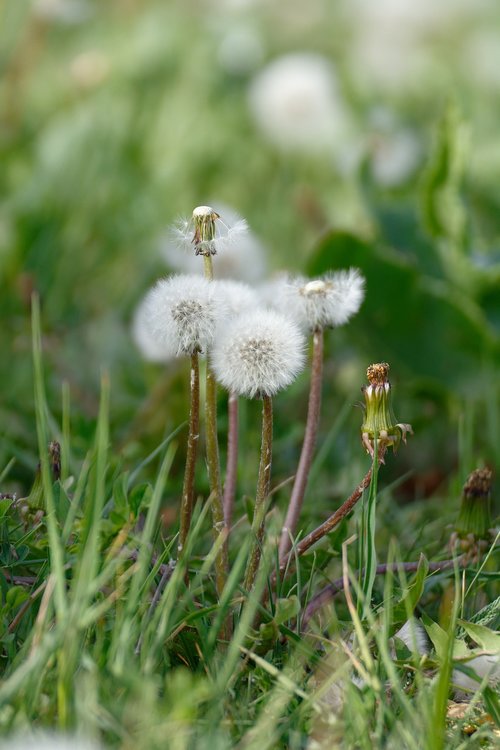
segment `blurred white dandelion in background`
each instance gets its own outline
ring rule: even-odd
[[[269,63],[254,79],[249,90],[249,106],[257,125],[268,139],[280,149],[310,153],[324,152],[334,149],[347,126],[347,114],[345,104],[341,97],[333,64],[326,58],[310,52],[298,52],[280,57]]]

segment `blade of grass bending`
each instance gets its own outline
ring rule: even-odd
[[[48,410],[45,391],[42,358],[42,350],[39,297],[34,294],[32,298],[32,345],[34,373],[35,410],[42,481],[45,502],[51,566],[56,578],[55,591],[55,605],[58,618],[62,619],[65,615],[67,610],[66,579],[64,569],[64,555],[57,524],[53,488],[49,465],[47,427],[47,414]]]
[[[184,421],[167,436],[144,460],[130,473],[127,484],[127,489],[129,489],[137,478],[143,469],[151,463],[169,444],[187,424],[187,421]]]
[[[70,428],[71,424],[70,391],[69,383],[65,380],[62,385],[62,426],[61,463],[61,479],[63,482],[68,478],[70,469],[70,462],[71,450],[70,446],[71,436]]]

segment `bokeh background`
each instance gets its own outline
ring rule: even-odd
[[[136,464],[185,418],[186,370],[183,363],[157,364],[145,361],[131,335],[135,309],[153,280],[188,263],[172,247],[167,228],[199,204],[219,205],[223,217],[245,216],[253,234],[229,273],[258,284],[283,269],[315,274],[331,268],[360,267],[367,278],[367,297],[360,314],[347,326],[329,334],[320,456],[313,479],[322,495],[341,495],[356,481],[366,461],[359,446],[360,412],[355,409],[369,362],[390,361],[398,419],[414,424],[415,439],[387,469],[400,503],[430,501],[451,484],[456,492],[467,471],[482,463],[500,464],[499,363],[500,293],[500,5],[494,0],[198,0],[5,0],[0,11],[0,173],[1,463],[16,458],[0,490],[24,492],[32,481],[37,462],[30,332],[30,296],[36,290],[41,297],[46,375],[54,436],[59,434],[62,383],[69,383],[72,413],[72,452],[76,462],[86,452],[97,412],[101,371],[109,370],[112,384],[112,436],[117,462]],[[291,474],[299,450],[307,398],[306,374],[277,403],[275,482]],[[252,494],[258,450],[258,410],[249,405],[242,413],[242,489]],[[173,474],[182,475],[182,455]],[[221,396],[221,430],[226,420]]]

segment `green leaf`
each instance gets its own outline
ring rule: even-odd
[[[274,618],[275,625],[279,626],[289,620],[297,616],[297,615],[300,610],[300,601],[296,595],[293,595],[288,598],[284,598],[276,600],[276,608]]]
[[[413,612],[422,595],[429,567],[428,562],[423,553],[420,557],[418,566],[414,581],[409,586],[408,590],[399,602],[395,606],[393,612],[393,625],[397,626],[401,623],[405,622]]]
[[[500,634],[486,627],[463,620],[458,620],[460,625],[477,644],[486,651],[491,651],[496,653],[500,652]]]
[[[436,623],[431,620],[424,612],[421,618],[427,633],[434,647],[437,656],[440,661],[444,660],[447,656],[448,640],[448,636],[445,630]],[[470,653],[464,641],[460,639],[455,639],[453,649],[453,658],[464,658],[469,657]]]

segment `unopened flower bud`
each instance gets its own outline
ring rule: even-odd
[[[472,535],[477,539],[486,539],[492,525],[491,512],[491,494],[492,472],[489,468],[477,469],[470,474],[463,488],[462,500],[456,528],[460,536]]]
[[[368,366],[367,373],[368,385],[362,388],[365,398],[366,409],[364,421],[361,428],[362,442],[369,454],[374,457],[374,440],[378,440],[378,447],[384,449],[392,445],[394,451],[398,448],[401,439],[406,442],[406,433],[413,434],[411,425],[397,422],[391,403],[391,387],[388,379],[389,365],[385,363],[379,363]]]

